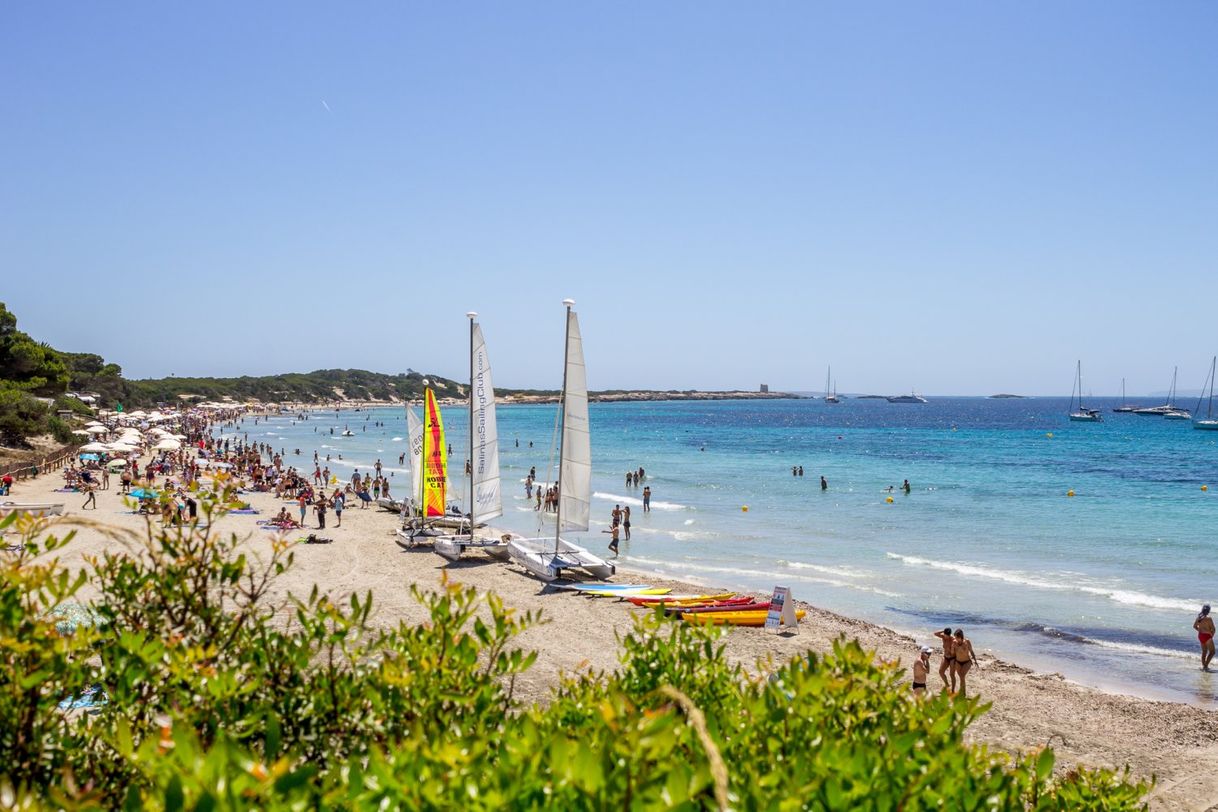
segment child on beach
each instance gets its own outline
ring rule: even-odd
[[[927,684],[926,684],[930,666],[929,660],[932,650],[930,647],[921,647],[919,657],[914,662],[912,668],[913,673],[912,686],[912,690],[916,697],[921,697],[925,695]]]

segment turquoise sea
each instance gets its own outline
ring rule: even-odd
[[[1112,413],[1113,400],[1088,402],[1105,410],[1103,424],[1069,423],[1066,399],[931,398],[925,406],[850,398],[835,406],[812,400],[592,404],[591,415],[594,468],[593,528],[582,539],[592,550],[604,550],[613,505],[632,505],[633,538],[622,542],[620,562],[627,567],[726,586],[762,590],[785,584],[801,600],[910,633],[926,643],[936,628],[963,626],[980,650],[1098,687],[1208,705],[1218,697],[1218,674],[1202,674],[1192,623],[1201,603],[1218,600],[1218,432],[1197,431],[1187,422]],[[310,471],[314,448],[340,477],[382,460],[402,494],[408,474],[397,458],[406,450],[404,413],[399,407],[363,411],[319,412],[302,422],[289,417],[245,421],[237,430],[288,452],[301,448],[300,467]],[[544,481],[551,468],[555,405],[523,405],[498,408],[506,515],[495,523],[522,533],[537,533],[537,517],[522,481],[532,465]],[[457,485],[467,445],[464,408],[442,411],[454,451],[450,464]],[[641,513],[641,489],[625,486],[625,471],[645,467],[654,509]],[[908,495],[898,489],[907,477],[913,487]],[[338,436],[347,425],[356,436]]]

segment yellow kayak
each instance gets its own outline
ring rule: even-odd
[[[682,615],[682,619],[686,622],[719,625],[731,625],[760,627],[765,625],[768,611],[764,610],[737,611],[729,611],[692,614],[688,613]],[[806,613],[804,610],[796,610],[796,620],[802,619]]]
[[[725,593],[698,595],[689,594],[646,596],[635,593],[626,594],[621,597],[639,605],[655,603],[661,603],[672,606],[703,603],[727,600],[735,597],[735,593],[726,592]]]
[[[600,597],[610,597],[621,598],[641,596],[662,596],[670,593],[672,589],[664,588],[645,588],[647,589],[629,590],[585,590],[582,594]]]

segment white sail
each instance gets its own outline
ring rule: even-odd
[[[561,525],[558,531],[567,530],[585,531],[589,526],[591,491],[591,455],[586,374],[577,314],[569,310],[568,320],[565,381],[566,385],[563,404],[562,451],[560,475]]]
[[[470,407],[473,419],[473,451],[471,455],[473,490],[474,499],[472,521],[476,524],[502,515],[501,490],[494,388],[492,382],[491,367],[480,325],[475,323],[473,327],[472,360],[473,381],[470,396]]]
[[[411,406],[407,404],[406,409],[408,428],[409,458],[412,486],[411,495],[417,504],[421,504],[422,466],[423,424]]]

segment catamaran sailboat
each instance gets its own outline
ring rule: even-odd
[[[445,559],[456,562],[465,551],[480,550],[504,561],[508,558],[507,542],[497,539],[475,538],[474,528],[482,522],[502,515],[502,505],[494,390],[491,377],[491,369],[480,325],[475,320],[477,313],[469,311],[470,329],[469,437],[471,452],[467,468],[469,488],[469,534],[444,535],[433,539],[433,550]]]
[[[1218,355],[1212,361],[1208,380],[1209,392],[1205,419],[1194,419],[1193,425],[1194,429],[1209,430],[1218,430],[1218,421],[1213,414],[1213,401],[1215,381],[1215,371],[1218,364]],[[1195,411],[1199,414],[1201,409],[1201,402],[1206,399],[1204,384],[1202,392]]]
[[[409,440],[411,445],[411,471],[414,488],[415,510],[411,512],[409,502],[403,501],[403,525],[395,534],[395,542],[405,549],[412,549],[435,538],[446,530],[463,532],[468,521],[460,512],[459,508],[451,509],[447,507],[447,458],[443,424],[438,404],[433,391],[425,379],[424,384],[424,414],[421,424],[415,425],[412,411],[407,407]]]
[[[1085,407],[1083,403],[1081,376],[1081,360],[1078,360],[1075,385],[1072,391],[1070,407],[1068,414],[1070,420],[1078,422],[1102,422],[1102,416],[1099,410]],[[1076,390],[1078,394],[1078,407],[1074,409],[1074,396]]]
[[[561,428],[558,433],[559,445],[558,508],[554,538],[512,539],[508,545],[510,557],[533,575],[546,582],[562,577],[567,570],[582,571],[596,578],[605,578],[614,574],[615,566],[561,537],[564,530],[585,531],[589,528],[591,493],[591,459],[586,374],[577,314],[571,309],[575,301],[568,299],[563,301],[567,314],[565,359],[562,394],[560,400]]]

